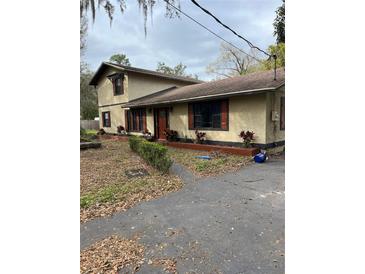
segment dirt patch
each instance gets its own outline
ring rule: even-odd
[[[118,270],[124,267],[130,267],[136,270],[143,264],[144,248],[143,246],[137,243],[137,241],[124,239],[117,236],[111,236],[94,244],[80,253],[80,273],[84,274],[97,273],[114,274],[118,272]]]

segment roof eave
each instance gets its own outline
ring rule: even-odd
[[[148,70],[142,69],[143,71],[138,71],[138,68],[135,68],[131,67],[130,69],[126,68],[107,62],[102,62],[102,63],[97,70],[90,81],[89,84],[90,85],[96,86],[101,72],[104,67],[107,66],[111,67],[120,71],[128,71],[141,74],[149,75],[162,78],[176,80],[176,81],[187,82],[193,84],[205,83],[204,82],[204,81],[179,77],[175,77],[172,75],[158,75],[153,73],[153,71],[149,72]]]
[[[250,90],[240,91],[229,92],[220,94],[208,95],[179,99],[174,100],[162,101],[154,103],[131,104],[126,103],[121,106],[122,108],[137,107],[144,107],[149,106],[164,105],[176,103],[183,103],[188,102],[201,101],[205,99],[216,99],[230,97],[241,95],[248,95],[266,92],[273,91],[274,91],[285,85],[285,82],[276,87],[263,88]]]

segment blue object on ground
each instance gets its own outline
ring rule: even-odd
[[[254,156],[254,161],[257,163],[264,163],[266,161],[267,155],[266,153],[259,153]]]
[[[211,160],[211,157],[209,156],[195,156],[195,158],[197,158],[207,160]]]

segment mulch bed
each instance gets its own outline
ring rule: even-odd
[[[117,236],[111,236],[107,238],[95,243],[80,253],[80,273],[85,274],[97,273],[110,274],[116,274],[118,270],[124,267],[129,267],[136,270],[143,264],[144,254],[144,247],[136,242],[138,241],[124,239]]]
[[[150,166],[136,154],[131,151],[127,142],[123,142],[108,140],[102,142],[102,148],[94,150],[84,150],[80,152],[80,193],[81,199],[90,198],[91,202],[87,206],[83,205],[80,209],[80,221],[84,222],[97,217],[102,217],[110,215],[118,211],[123,211],[142,201],[147,201],[177,190],[182,187],[182,180],[177,176],[162,174]],[[127,170],[145,169],[147,176],[135,177],[129,177]],[[111,190],[110,196],[106,201],[102,193]]]

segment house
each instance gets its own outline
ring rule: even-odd
[[[121,105],[130,101],[162,90],[194,84],[203,82],[198,80],[185,77],[181,77],[133,67],[120,65],[107,62],[103,62],[96,71],[89,84],[97,87],[98,100],[100,123],[100,128],[102,128],[108,133],[117,133],[117,126],[125,126],[125,111],[121,109]],[[134,110],[134,122],[137,118],[139,123],[130,125],[130,131],[143,131],[146,127],[146,113],[142,112],[138,114]]]
[[[183,81],[181,77],[169,76],[169,80],[157,79],[162,76],[150,71],[142,70],[137,77],[133,75],[134,71],[129,71],[125,68],[120,68],[121,72],[115,71],[115,67],[105,67],[111,65],[103,62],[105,69],[97,72],[90,83],[98,86],[98,94],[102,124],[100,125],[108,132],[116,132],[116,125],[122,124],[130,133],[139,134],[145,130],[149,131],[158,139],[162,140],[166,138],[163,133],[166,129],[177,130],[180,139],[195,140],[195,130],[206,132],[207,143],[237,146],[243,144],[238,134],[243,130],[249,130],[255,133],[254,145],[265,148],[285,144],[285,76],[283,68],[276,70],[276,79],[273,71],[265,71],[209,82],[198,82],[191,79]],[[130,94],[123,102],[115,98],[117,84],[111,85],[114,76],[121,73],[128,73],[131,77],[123,81],[125,91]],[[158,85],[151,82],[155,78]],[[113,122],[107,121],[109,116]],[[113,106],[113,110],[108,109]],[[107,117],[105,113],[109,113]]]

